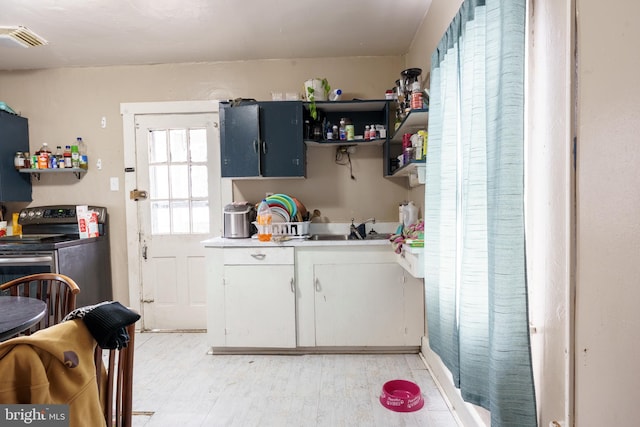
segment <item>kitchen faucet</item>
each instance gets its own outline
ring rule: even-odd
[[[370,223],[375,224],[375,218],[370,218],[364,221],[356,227],[354,224],[354,218],[352,218],[350,229],[350,239],[357,239],[362,240],[366,238],[366,229],[365,225],[370,222]],[[375,230],[371,230],[372,233],[375,233]]]

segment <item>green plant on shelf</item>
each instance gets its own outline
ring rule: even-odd
[[[311,117],[316,121],[318,116],[317,114],[317,110],[315,96],[315,89],[311,86],[307,86],[306,89],[307,94],[307,99],[309,103],[309,109]],[[325,98],[327,98],[331,90],[330,86],[326,77],[321,79],[316,79],[321,81],[321,85],[324,92]]]

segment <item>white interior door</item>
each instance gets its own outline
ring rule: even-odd
[[[136,116],[136,175],[137,189],[147,193],[147,198],[140,197],[137,202],[137,223],[140,254],[140,295],[144,329],[155,330],[193,330],[206,329],[205,250],[201,242],[212,234],[212,213],[221,211],[219,204],[219,168],[213,167],[218,156],[213,154],[219,151],[219,134],[217,128],[217,115],[208,114],[168,114]]]

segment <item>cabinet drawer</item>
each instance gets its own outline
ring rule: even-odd
[[[294,247],[255,247],[257,248],[225,249],[223,255],[223,260],[225,265],[245,265],[294,264]]]
[[[397,255],[397,262],[414,277],[419,278],[424,278],[424,259],[422,255],[423,251],[422,249],[413,251],[407,250],[403,246],[402,252]]]

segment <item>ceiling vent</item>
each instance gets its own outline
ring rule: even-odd
[[[48,41],[39,36],[29,29],[23,26],[16,27],[0,27],[0,45],[17,47],[17,46],[26,48],[40,46],[48,44]]]

